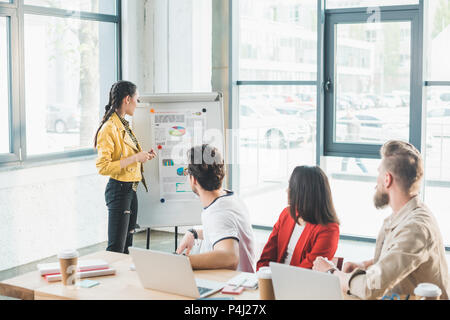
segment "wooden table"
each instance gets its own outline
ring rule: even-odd
[[[132,262],[131,256],[127,255],[104,251],[102,251],[82,257],[83,260],[92,259],[101,259],[107,261],[111,267],[116,269],[116,275],[92,278],[101,284],[92,288],[84,288],[70,289],[63,286],[61,282],[49,283],[41,276],[38,271],[31,272],[11,279],[0,282],[0,295],[26,300],[65,300],[69,299],[90,300],[171,300],[176,299],[185,300],[190,298],[183,296],[165,293],[159,291],[144,289],[139,280],[136,272],[129,269]],[[201,271],[195,271],[195,277],[222,282],[226,282],[241,272],[226,270],[203,270]],[[246,289],[241,295],[226,295],[218,293],[210,297],[219,297],[232,296],[236,299],[259,300],[259,291]]]
[[[31,272],[11,279],[0,282],[0,295],[26,300],[140,300],[187,300],[193,299],[187,297],[143,288],[139,280],[136,272],[129,270],[133,260],[130,255],[116,253],[105,251],[100,251],[80,258],[84,260],[99,259],[107,261],[111,267],[116,269],[116,274],[111,276],[105,276],[92,278],[101,284],[92,288],[84,288],[70,289],[63,286],[61,282],[49,283],[36,271]],[[202,270],[194,272],[196,277],[204,279],[222,282],[226,282],[241,273],[237,271],[225,270]],[[228,295],[219,293],[209,296],[213,298],[228,297],[233,297],[237,300],[259,300],[259,293],[258,289],[254,290],[246,289],[241,295]],[[344,299],[349,300],[354,300],[358,298],[352,296],[344,295]]]

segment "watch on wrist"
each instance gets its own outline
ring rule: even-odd
[[[329,269],[327,272],[327,273],[332,274],[334,274],[335,271],[337,271],[337,269],[333,267],[334,268]]]
[[[191,232],[194,236],[194,239],[197,240],[198,238],[198,234],[196,230],[192,228],[187,231]]]

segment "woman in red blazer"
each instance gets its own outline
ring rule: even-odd
[[[330,261],[336,252],[339,238],[339,223],[333,203],[328,179],[325,173],[318,167],[301,166],[295,168],[289,180],[288,199],[289,206],[282,211],[264,248],[257,265],[257,270],[264,266],[269,266],[269,262],[285,263],[295,266],[311,269],[317,256],[327,257]]]

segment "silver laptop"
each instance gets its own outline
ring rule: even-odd
[[[277,300],[342,300],[343,296],[340,285],[339,278],[334,275],[303,268],[271,262],[270,267],[272,272],[272,276],[275,298]]]
[[[139,277],[140,281],[144,288],[151,289],[194,298],[202,298],[215,293],[222,289],[226,283],[217,282],[203,279],[195,279],[193,271],[187,256],[142,249],[130,246],[129,251],[132,257],[134,265]]]

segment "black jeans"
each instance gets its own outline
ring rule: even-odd
[[[132,246],[133,235],[137,226],[137,220],[138,202],[136,193],[132,188],[132,182],[122,182],[111,178],[106,186],[105,195],[105,199],[108,210],[108,246],[106,250],[109,251],[128,254],[128,247]]]

